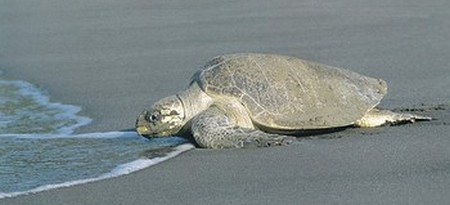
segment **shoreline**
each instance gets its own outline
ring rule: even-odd
[[[0,200],[5,199],[23,196],[26,196],[63,188],[67,188],[95,182],[103,180],[115,178],[133,173],[150,167],[158,164],[165,161],[177,156],[182,153],[194,148],[192,144],[184,143],[186,144],[179,145],[173,148],[174,150],[165,156],[157,157],[149,159],[137,159],[117,166],[109,172],[105,173],[93,178],[86,178],[77,180],[67,181],[62,183],[42,185],[32,189],[24,191],[9,192],[7,193],[0,192]]]
[[[51,101],[80,106],[83,110],[77,114],[94,119],[91,124],[77,130],[75,134],[133,129],[136,117],[143,109],[159,99],[180,91],[186,87],[192,74],[212,57],[226,53],[259,52],[293,56],[351,70],[369,76],[386,80],[389,87],[388,93],[381,103],[381,107],[406,109],[422,105],[429,106],[444,104],[445,110],[427,109],[419,113],[437,118],[433,121],[399,126],[370,129],[351,129],[331,134],[329,139],[302,140],[291,146],[263,149],[217,150],[194,149],[157,165],[131,174],[80,185],[0,200],[0,204],[46,204],[265,204],[450,204],[450,174],[450,129],[449,102],[450,73],[448,55],[450,47],[449,3],[445,0],[433,0],[425,2],[396,1],[358,2],[343,0],[329,2],[282,0],[276,2],[255,0],[234,3],[212,2],[208,0],[163,2],[104,0],[61,2],[16,0],[0,2],[0,69],[6,77],[30,82],[48,91]]]

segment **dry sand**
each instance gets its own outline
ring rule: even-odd
[[[77,132],[108,131],[132,128],[136,116],[142,109],[158,99],[185,88],[191,75],[205,62],[215,55],[238,52],[259,52],[285,54],[353,70],[370,76],[384,78],[391,88],[380,106],[393,109],[425,108],[418,113],[431,115],[439,120],[411,125],[364,130],[354,129],[329,135],[332,139],[303,140],[293,146],[260,149],[211,151],[197,149],[160,164],[130,175],[88,184],[0,200],[0,204],[199,204],[450,204],[450,118],[449,114],[450,84],[450,2],[446,0],[357,1],[353,0],[320,1],[314,0],[278,0],[223,1],[199,0],[194,1],[92,0],[69,1],[47,0],[2,0],[0,4],[0,68],[7,77],[29,81],[47,90],[54,101],[83,106],[82,114],[94,119],[93,123]]]

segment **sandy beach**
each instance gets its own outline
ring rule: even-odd
[[[352,129],[328,135],[322,138],[303,139],[291,146],[260,149],[226,150],[195,149],[157,165],[132,174],[103,181],[0,200],[0,204],[97,204],[370,204],[450,204],[450,81],[450,2],[446,0],[412,1],[408,0],[390,1],[368,1],[340,0],[336,1],[294,0],[211,1],[207,0],[185,1],[176,0],[163,2],[136,0],[131,1],[103,0],[59,1],[53,0],[8,0],[0,2],[0,69],[5,77],[29,81],[47,91],[52,101],[82,106],[80,114],[94,119],[91,124],[78,130],[77,133],[127,130],[133,128],[136,115],[155,101],[185,88],[192,74],[208,60],[217,55],[239,52],[256,52],[284,54],[345,68],[370,76],[385,79],[389,86],[389,92],[382,102],[381,107],[398,110],[405,110],[434,117],[434,121],[400,126],[369,129]]]

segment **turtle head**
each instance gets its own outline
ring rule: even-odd
[[[144,110],[138,117],[136,121],[136,129],[138,134],[146,138],[165,137],[177,134],[181,130],[184,125],[185,113],[184,106],[181,100],[177,95],[175,95],[168,97],[164,98],[155,103],[150,110]]]

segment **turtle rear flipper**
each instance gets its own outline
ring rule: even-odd
[[[359,127],[367,128],[372,127],[376,127],[388,124],[391,125],[395,125],[409,123],[413,123],[416,121],[426,121],[433,120],[431,119],[433,118],[424,116],[416,115],[408,113],[398,113],[387,110],[382,110],[375,108],[366,113],[366,114],[363,118],[355,122],[355,125]]]

